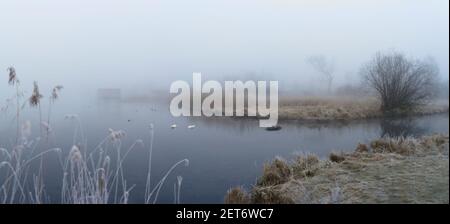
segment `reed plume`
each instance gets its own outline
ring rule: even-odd
[[[40,105],[40,99],[44,96],[40,94],[38,85],[36,81],[34,81],[33,86],[34,86],[32,94],[30,98],[29,97],[29,102],[31,107],[35,107],[39,105]]]
[[[9,73],[9,79],[8,83],[11,85],[14,85],[20,81],[17,78],[16,72],[14,67],[10,66],[12,67],[8,67],[7,70]]]
[[[49,128],[48,124],[43,124],[46,123],[42,121],[42,113],[40,99],[44,97],[42,96],[44,95],[40,94],[39,87],[36,81],[34,81],[33,84],[33,89],[32,94],[29,99],[29,103],[31,107],[38,107],[39,109],[40,136],[42,137],[42,129],[43,125],[46,129],[47,131],[47,135],[48,137]],[[41,174],[43,173],[43,157],[40,158],[39,175],[37,176],[41,177],[35,180],[39,186],[43,186],[43,179]],[[47,125],[47,127],[44,126]]]
[[[77,145],[73,145],[69,153],[69,158],[71,162],[78,162],[82,160],[82,155],[80,150],[78,146]]]
[[[62,85],[59,85],[55,86],[52,90],[51,97],[49,98],[53,101],[56,101],[54,100],[58,99],[60,91],[64,88],[63,87]]]
[[[33,84],[33,89],[32,94],[29,99],[29,103],[31,107],[38,107],[39,109],[39,123],[42,124],[42,116],[41,105],[40,101],[43,96],[44,95],[40,94],[39,87],[36,81],[34,81]],[[42,138],[42,125],[40,125],[40,134]]]
[[[16,90],[16,102],[17,106],[16,117],[17,118],[16,121],[17,126],[16,131],[16,144],[17,144],[19,139],[20,125],[20,102],[19,96],[20,98],[19,87],[19,83],[20,83],[17,77],[15,68],[11,66],[7,68],[7,70],[9,73],[8,85],[15,86]]]
[[[125,132],[122,130],[114,130],[110,128],[109,129],[109,137],[111,141],[115,142],[119,140],[124,137],[125,137]]]
[[[49,98],[48,111],[47,124],[50,125],[50,120],[52,109],[52,103],[58,99],[59,98],[59,94],[63,87],[62,85],[56,85],[52,90],[51,94]],[[47,142],[48,140],[48,131],[47,133]]]

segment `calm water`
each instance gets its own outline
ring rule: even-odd
[[[172,118],[166,105],[111,102],[102,102],[83,105],[57,105],[52,115],[53,132],[49,145],[61,147],[67,155],[72,145],[76,123],[64,119],[65,114],[75,113],[80,117],[84,133],[90,147],[94,147],[108,135],[108,128],[127,132],[122,144],[125,149],[138,139],[142,139],[148,146],[150,133],[149,127],[153,122],[155,129],[152,174],[155,182],[176,162],[187,157],[190,162],[189,167],[179,166],[167,181],[159,198],[158,203],[173,203],[173,186],[178,175],[183,176],[181,199],[183,203],[222,203],[225,192],[231,187],[241,185],[249,188],[261,173],[263,163],[272,159],[276,156],[291,158],[298,152],[311,152],[325,158],[331,151],[353,150],[358,142],[365,143],[384,135],[398,136],[403,135],[420,135],[434,133],[449,133],[449,114],[429,116],[417,118],[390,120],[374,120],[358,122],[342,123],[307,124],[300,122],[281,122],[281,131],[267,131],[258,127],[258,120],[236,120],[225,118]],[[130,202],[142,203],[146,177],[148,148],[136,147],[129,155],[124,166],[128,186],[135,185],[131,193]],[[56,156],[49,155],[46,159],[46,188],[51,201],[58,202],[62,173],[56,161]],[[15,135],[15,122],[3,114],[0,118],[0,146],[9,145]],[[25,120],[31,120],[33,124],[37,124],[38,116],[36,112],[23,114]],[[34,125],[33,129],[34,135],[38,135],[39,129]],[[196,125],[196,129],[188,129],[187,125]],[[176,129],[169,128],[173,124],[178,125]]]

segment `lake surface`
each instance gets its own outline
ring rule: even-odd
[[[449,133],[449,118],[448,114],[403,119],[362,121],[345,123],[333,123],[311,124],[295,121],[281,122],[282,129],[278,131],[268,131],[258,127],[258,120],[248,119],[208,118],[175,118],[171,116],[166,105],[143,103],[126,103],[111,101],[73,105],[56,104],[52,114],[52,135],[48,143],[61,148],[66,156],[74,142],[75,123],[64,118],[64,114],[77,114],[81,120],[83,135],[87,137],[88,147],[94,147],[108,135],[108,129],[123,130],[126,134],[122,141],[122,145],[125,150],[135,141],[139,139],[144,141],[145,147],[137,147],[130,152],[124,165],[126,181],[129,186],[135,185],[130,194],[130,203],[142,203],[147,171],[148,146],[150,141],[150,124],[154,125],[154,140],[152,170],[153,181],[159,180],[166,171],[175,163],[185,158],[189,159],[189,166],[180,166],[169,176],[158,200],[159,203],[173,203],[173,189],[177,176],[182,176],[181,203],[222,203],[224,195],[229,188],[239,185],[250,188],[261,174],[263,164],[277,156],[292,158],[296,153],[309,152],[325,158],[332,151],[352,151],[358,143],[365,143],[382,136],[417,136],[434,133]],[[46,164],[45,182],[49,201],[59,202],[62,174],[55,156],[49,155]],[[0,120],[0,147],[10,146],[15,134],[15,121],[11,120],[11,116],[1,115]],[[33,135],[39,135],[38,118],[36,111],[23,114],[23,120],[30,120],[33,125]],[[195,129],[188,129],[187,125],[196,125]],[[171,129],[171,124],[176,124],[177,128]]]

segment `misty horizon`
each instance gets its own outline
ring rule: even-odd
[[[257,1],[212,3],[207,1],[135,1],[131,2],[111,1],[81,1],[63,2],[46,0],[37,2],[19,1],[1,1],[0,26],[4,32],[0,37],[0,68],[15,67],[24,87],[30,89],[34,79],[45,89],[58,84],[66,86],[68,91],[75,93],[80,85],[92,92],[99,88],[121,88],[143,92],[149,89],[168,90],[170,83],[176,80],[190,80],[192,72],[201,72],[206,79],[224,80],[230,77],[246,77],[280,81],[281,91],[290,90],[294,87],[307,89],[319,85],[322,81],[319,75],[304,60],[312,55],[323,55],[331,60],[336,68],[336,85],[347,83],[357,84],[359,80],[358,69],[377,52],[394,49],[414,58],[434,57],[438,64],[441,79],[448,82],[449,1],[342,1],[338,3],[323,0],[311,2],[301,1]],[[6,83],[1,81],[0,89],[7,88]]]

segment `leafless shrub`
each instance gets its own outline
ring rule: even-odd
[[[361,70],[361,74],[369,86],[377,92],[377,96],[381,102],[381,108],[383,112],[393,112],[406,109],[412,109],[420,105],[427,103],[434,93],[433,88],[434,88],[439,70],[434,60],[430,58],[425,60],[416,60],[408,59],[404,54],[396,52],[390,52],[386,53],[377,53],[372,60],[363,66]]]

